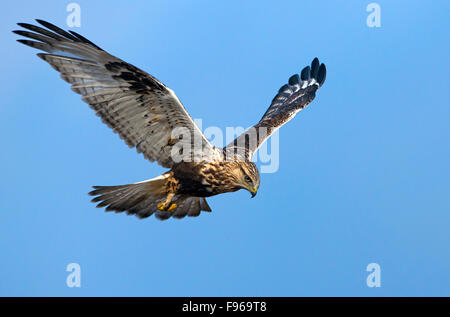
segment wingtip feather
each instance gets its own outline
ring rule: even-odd
[[[326,68],[325,64],[322,63],[319,68],[318,73],[317,81],[318,81],[320,87],[322,86],[326,78]]]
[[[310,66],[307,66],[303,68],[301,72],[301,80],[306,81],[304,80],[309,80],[310,78],[311,73],[311,69]]]
[[[298,74],[296,74],[290,77],[288,82],[291,86],[299,84],[300,80],[300,78]]]

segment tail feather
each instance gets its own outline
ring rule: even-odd
[[[179,219],[181,219],[187,216],[196,217],[200,215],[201,211],[205,211],[210,212],[211,210],[205,198],[201,197],[195,197],[184,195],[180,195],[175,197],[172,201],[177,204],[177,208],[171,213],[166,212],[157,210],[155,214],[158,219],[163,220],[173,217]]]
[[[167,219],[173,216],[175,218],[183,218],[186,216],[194,217],[199,215],[202,210],[210,212],[211,210],[205,198],[201,197],[194,197],[186,195],[176,195],[172,201],[177,204],[177,208],[171,212],[157,210],[157,204],[165,199],[166,195],[165,187],[168,174],[164,174],[152,179],[138,183],[116,186],[93,186],[93,190],[89,194],[93,196],[92,202],[98,202],[97,207],[106,207],[105,211],[125,212],[130,215],[135,215],[139,218],[145,218],[154,214],[158,219],[163,220]]]

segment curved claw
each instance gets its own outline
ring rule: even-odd
[[[167,210],[169,212],[171,212],[177,208],[177,205],[175,203],[171,203],[171,204]]]
[[[159,203],[157,206],[158,210],[163,211],[165,211],[165,206],[163,202]]]
[[[175,203],[171,203],[168,207],[164,202],[162,202],[157,205],[158,210],[163,211],[171,212],[177,208],[177,205]]]

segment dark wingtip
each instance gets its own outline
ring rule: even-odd
[[[31,36],[35,35],[37,34],[35,34],[27,31],[21,30],[13,30],[12,33],[14,33],[18,35],[34,39],[37,39]]]
[[[93,196],[97,196],[98,194],[99,188],[100,190],[102,186],[92,186],[92,188],[93,190],[89,192],[88,191],[88,195]]]
[[[98,196],[92,199],[91,200],[92,203],[94,203],[98,202],[102,200],[101,196]]]
[[[293,86],[294,85],[299,84],[300,80],[300,78],[298,74],[296,74],[292,76],[289,79],[288,83]]]
[[[287,90],[291,91],[291,87],[290,89],[289,85],[286,84],[281,87],[280,88],[278,92],[279,93],[281,93]]]
[[[68,39],[75,41],[75,42],[80,41],[78,38],[64,30],[51,23],[40,19],[36,19],[35,21],[37,22],[48,29],[58,34],[67,38]]]
[[[317,80],[319,84],[319,86],[320,88],[323,84],[326,78],[326,68],[325,64],[321,64],[319,68],[318,73]]]
[[[316,57],[315,57],[312,62],[311,64],[311,68],[318,67],[319,65],[319,59]]]
[[[53,25],[52,24],[44,20],[40,19],[36,19],[34,20],[40,24],[45,26],[45,24],[49,25]]]
[[[319,67],[320,63],[319,64],[319,60],[316,56],[316,58],[314,58],[311,64],[311,78],[313,78],[317,79]]]
[[[27,28],[28,23],[27,25],[27,23],[23,23],[19,22],[20,23],[16,23],[17,25],[23,28]]]
[[[311,70],[309,66],[306,67],[305,66],[301,72],[301,80],[309,80],[310,78],[310,72]]]
[[[35,47],[34,44],[39,43],[34,41],[23,39],[17,39],[16,41],[20,43],[31,47]]]
[[[35,19],[35,21],[43,26],[47,27],[50,26],[48,25],[53,26],[52,24],[44,20],[40,19]]]

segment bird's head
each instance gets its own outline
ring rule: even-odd
[[[260,177],[259,172],[256,166],[253,162],[239,162],[233,170],[233,175],[235,180],[235,184],[239,189],[243,189],[248,190],[251,194],[253,199],[256,194],[260,184]]]

